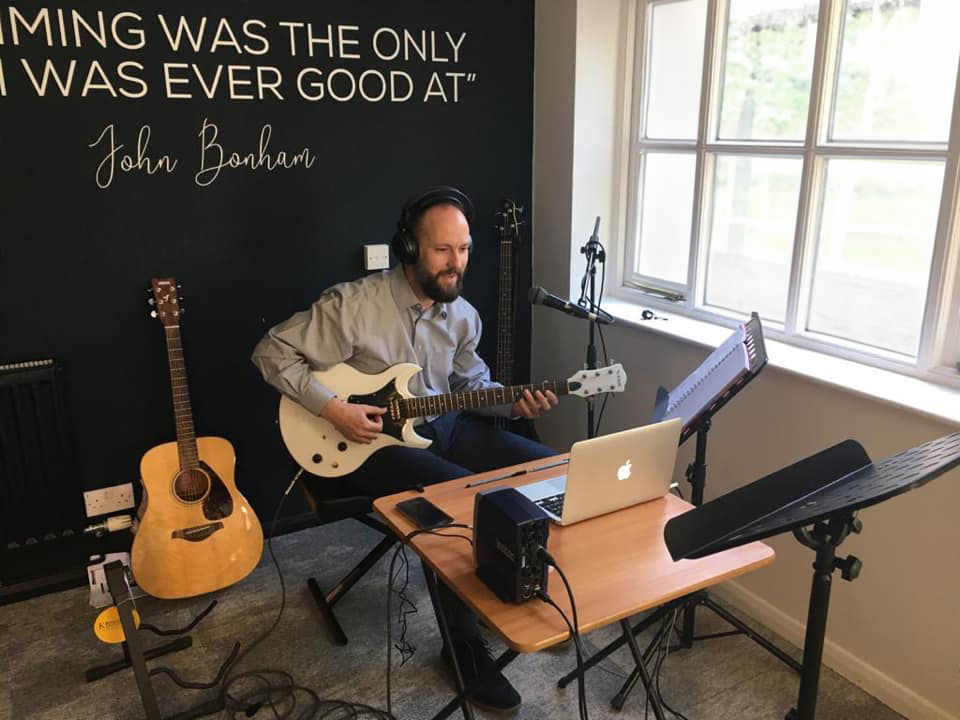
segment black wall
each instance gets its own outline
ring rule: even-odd
[[[266,329],[312,302],[324,287],[362,275],[362,244],[388,242],[404,198],[430,184],[455,184],[472,197],[478,210],[466,293],[486,322],[481,351],[491,362],[495,356],[498,250],[492,217],[504,196],[529,203],[531,179],[533,3],[529,0],[440,1],[212,2],[116,3],[104,1],[76,4],[83,18],[94,27],[102,10],[107,30],[119,12],[135,12],[142,19],[122,18],[117,24],[125,43],[136,41],[124,29],[142,29],[146,45],[124,50],[110,36],[104,49],[82,31],[81,48],[75,46],[69,13],[67,47],[62,47],[55,5],[16,3],[16,10],[31,23],[47,8],[53,35],[49,44],[42,25],[31,34],[18,24],[19,44],[14,43],[9,6],[0,6],[0,323],[0,363],[52,357],[64,365],[83,490],[136,480],[142,453],[175,437],[161,324],[147,316],[145,290],[151,277],[174,275],[182,285],[186,312],[182,328],[197,434],[225,436],[236,446],[238,483],[266,525],[293,468],[275,424],[278,397],[249,362],[250,351]],[[323,99],[313,103],[297,95],[296,74],[307,65],[327,74],[339,67],[357,77],[366,70],[403,71],[413,80],[413,95],[404,102]],[[168,98],[163,79],[163,63],[195,64],[210,82],[217,65],[269,66],[268,79],[280,74],[282,99],[233,100],[225,95],[226,66],[214,99],[207,99],[196,80],[173,91],[193,93],[193,99]],[[262,126],[272,127],[269,153],[309,151],[313,167],[224,169],[216,180],[202,187],[195,176],[202,160],[200,130],[205,120],[218,126],[218,141],[227,152],[256,153]],[[137,133],[147,124],[151,133],[146,155],[155,160],[166,154],[178,161],[172,172],[116,171],[108,187],[98,187],[109,137],[94,144],[111,123],[122,149],[137,163]],[[379,60],[370,49],[375,29],[438,32],[437,59]],[[312,23],[315,35],[326,35],[326,25],[358,26],[345,36],[358,42],[345,48],[361,58],[329,57],[323,44],[308,58],[300,28],[295,56],[281,21]],[[171,50],[157,18],[159,12],[172,24],[183,14],[194,28],[207,17],[206,40],[200,50]],[[77,61],[67,98],[50,78],[43,97],[32,85],[22,60],[40,77],[49,58],[64,77],[71,60]],[[225,16],[239,43],[257,51],[264,43],[242,33],[244,20],[271,45],[268,54],[237,53],[221,28],[221,45],[211,52],[211,38]],[[475,73],[475,80],[460,79],[458,99],[447,77],[446,97],[423,98],[433,73]],[[518,379],[528,372],[529,308],[519,315]],[[104,70],[87,94],[81,95],[92,60]],[[529,243],[522,250],[520,289],[529,286]],[[463,40],[456,63],[443,31]],[[344,97],[350,85],[342,71],[334,90]],[[143,82],[119,79],[117,65],[128,61],[124,73]],[[256,77],[254,71],[237,71],[238,79]],[[380,92],[370,76],[367,94]],[[102,88],[105,77],[118,96]],[[174,74],[192,78],[189,67]],[[236,90],[256,94],[249,84]]]

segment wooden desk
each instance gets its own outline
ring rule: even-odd
[[[564,527],[551,523],[548,549],[569,580],[577,605],[581,633],[585,633],[685,595],[774,562],[774,550],[759,541],[697,560],[672,561],[663,540],[663,527],[670,518],[694,507],[670,493],[663,498]],[[475,574],[471,544],[461,540],[424,534],[416,536],[410,543],[427,564],[516,652],[535,652],[564,641],[570,634],[556,610],[536,599],[519,605],[503,603]],[[544,459],[427,487],[422,495],[453,517],[457,523],[472,525],[474,496],[477,491],[504,486],[518,486],[566,472],[565,465],[468,488],[466,484],[505,475],[517,470],[542,466],[567,457],[563,455],[553,459]],[[417,528],[394,508],[397,502],[420,495],[414,490],[376,499],[373,506],[395,532],[403,537]],[[547,586],[552,598],[571,618],[569,601],[560,578],[552,571]],[[449,533],[473,534],[466,529],[449,529]]]

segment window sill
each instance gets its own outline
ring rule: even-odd
[[[773,339],[765,338],[769,364],[774,367],[837,389],[884,402],[935,420],[960,425],[960,389],[946,386],[797,347]],[[644,320],[641,315],[643,309],[632,303],[610,297],[604,299],[603,308],[614,316],[619,323],[638,328],[707,348],[714,349],[730,335],[731,329],[683,316],[656,311],[657,317],[667,318]]]

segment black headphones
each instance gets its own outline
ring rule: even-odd
[[[413,229],[427,209],[438,204],[453,204],[462,211],[468,223],[472,223],[474,211],[473,204],[465,194],[451,186],[434,186],[407,200],[403,207],[391,245],[393,251],[399,262],[406,265],[416,263],[418,256],[418,242],[413,233]]]

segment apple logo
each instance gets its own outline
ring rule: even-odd
[[[625,463],[618,468],[617,473],[617,478],[622,481],[626,480],[630,477],[631,473],[631,461],[628,459]]]

